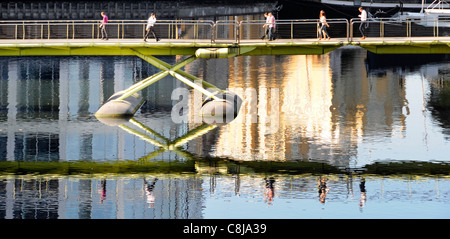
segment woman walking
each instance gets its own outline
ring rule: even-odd
[[[108,40],[108,35],[106,30],[106,26],[108,23],[108,19],[107,15],[103,12],[101,12],[101,15],[103,19],[102,20],[100,25],[101,35],[101,40]]]
[[[319,32],[319,39],[317,40],[321,40],[322,38],[322,36],[328,40],[330,39],[330,37],[327,31],[327,27],[329,27],[328,23],[326,21],[326,16],[324,11],[322,10],[320,11],[319,20],[321,24]]]

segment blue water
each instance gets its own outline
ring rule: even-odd
[[[306,175],[288,176],[274,176],[273,191],[269,191],[265,186],[264,176],[208,175],[132,175],[110,176],[103,175],[95,177],[34,177],[30,176],[2,177],[0,184],[6,188],[0,195],[0,211],[3,218],[47,218],[114,219],[118,218],[135,219],[139,218],[152,219],[231,219],[235,218],[250,219],[345,218],[449,218],[450,181],[446,178],[430,177],[365,177],[365,196],[360,189],[361,178],[328,176],[327,186],[328,190],[324,200],[320,200],[317,187],[317,176]],[[146,187],[157,179],[152,190]]]

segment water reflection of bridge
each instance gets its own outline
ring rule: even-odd
[[[350,159],[358,156],[357,147],[363,137],[371,138],[391,132],[402,133],[406,116],[404,81],[389,72],[375,81],[368,79],[364,66],[365,52],[342,49],[323,56],[292,56],[279,58],[269,56],[208,60],[199,60],[185,67],[185,71],[203,78],[222,88],[256,89],[257,95],[244,95],[244,99],[255,102],[259,119],[256,123],[245,112],[234,122],[215,130],[213,134],[208,134],[193,140],[186,145],[186,149],[194,155],[233,158],[244,160],[322,160],[331,164],[347,166]],[[79,57],[69,61],[64,57],[54,57],[44,61],[40,58],[3,58],[0,87],[4,93],[1,98],[0,149],[1,158],[12,161],[19,159],[42,161],[125,159],[138,159],[157,149],[141,140],[118,129],[105,126],[92,117],[92,113],[114,92],[122,89],[156,70],[138,58],[116,57],[112,62],[103,58],[89,58]],[[196,126],[171,124],[170,113],[172,106],[171,93],[174,87],[184,87],[173,79],[160,82],[142,92],[148,103],[142,106],[140,120],[168,138],[178,138]],[[269,120],[273,113],[268,105],[271,88],[279,89],[279,125],[273,128]],[[167,151],[155,159],[177,160],[183,157]],[[348,71],[340,65],[352,65],[360,71]],[[356,54],[362,55],[348,59],[345,54]],[[146,118],[147,113],[157,112],[155,117]],[[174,57],[162,57],[167,61],[175,61]]]

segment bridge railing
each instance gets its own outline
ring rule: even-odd
[[[73,21],[6,21],[0,22],[0,39],[58,39],[97,39],[101,38],[101,32],[99,28],[99,21],[91,21],[75,20]],[[154,27],[157,36],[164,39],[213,40],[214,21],[195,21],[185,20],[181,21],[158,20]],[[143,39],[146,33],[147,21],[139,21],[127,20],[119,21],[110,21],[106,26],[108,37],[110,39]]]
[[[237,21],[229,20],[223,20],[221,21],[216,21],[214,27],[213,41],[220,43],[226,43],[230,42],[232,43],[236,43],[239,36],[239,22]]]
[[[319,36],[319,31],[321,24],[318,19],[294,19],[292,20],[277,20],[275,26],[275,35],[277,39],[287,39],[292,41],[302,39],[317,39]],[[267,38],[266,33],[266,27],[264,27],[265,21],[259,20],[260,21],[255,20],[253,21],[241,21],[239,25],[239,40],[255,40],[265,38]],[[327,22],[330,27],[327,28],[327,31],[332,38],[344,38],[348,39],[349,36],[348,31],[348,27],[349,23],[347,19],[327,19]]]
[[[450,33],[450,20],[448,19],[431,20],[415,19],[407,19],[403,20],[390,18],[379,18],[375,19],[371,19],[365,22],[366,27],[360,25],[363,23],[358,19],[351,19],[349,29],[350,39],[348,40],[352,41],[356,38],[363,37],[360,28],[364,28],[365,34],[366,37],[389,38],[400,38],[423,37],[439,37],[448,36]]]
[[[178,20],[158,20],[154,26],[157,36],[162,39],[198,41],[236,43],[249,40],[254,41],[265,37],[264,20],[226,21]],[[51,39],[101,39],[101,33],[99,28],[100,22],[92,20],[54,21],[0,21],[0,40]],[[369,20],[366,32],[367,37],[389,38],[434,37],[450,36],[450,19],[442,19],[431,21],[426,21],[419,19],[409,19],[403,20],[378,18]],[[318,19],[294,19],[292,20],[277,20],[275,30],[276,38],[291,41],[318,39],[319,30],[321,24]],[[112,20],[107,24],[108,39],[144,39],[147,20]],[[351,41],[362,36],[359,29],[361,23],[360,19],[326,19],[329,26],[327,30],[331,38],[339,38]]]

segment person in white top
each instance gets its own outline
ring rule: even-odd
[[[317,40],[321,40],[322,38],[322,36],[328,40],[330,39],[330,37],[326,29],[330,26],[329,25],[326,21],[326,19],[325,12],[322,10],[320,11],[319,20],[321,24],[319,31],[319,39]]]
[[[361,21],[361,23],[359,27],[359,29],[362,35],[362,38],[360,39],[364,39],[366,38],[365,34],[365,30],[368,28],[367,19],[367,12],[361,7],[360,6],[359,10],[361,13],[361,14],[357,16],[360,17]]]
[[[147,38],[148,40],[148,37],[150,33],[151,32],[156,40],[157,41],[161,40],[157,37],[157,36],[154,30],[154,25],[156,21],[156,18],[154,13],[151,13],[151,15],[148,21],[146,29],[146,33],[144,39],[145,42]]]
[[[267,27],[265,23],[263,26],[264,31],[264,35],[262,37],[261,35],[261,40],[264,40],[268,35],[268,25]],[[268,13],[264,13],[264,18],[266,19],[266,23],[267,21]]]
[[[266,22],[263,27],[268,27],[268,35],[269,41],[275,40],[275,34],[274,36],[275,30],[275,18],[271,12],[269,12],[267,16]]]

